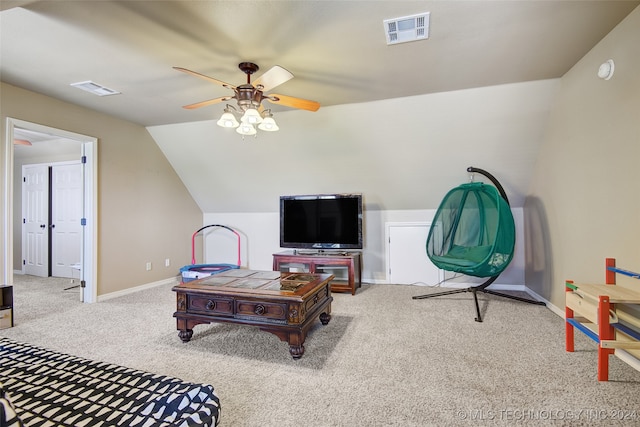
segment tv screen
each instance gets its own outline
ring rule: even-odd
[[[280,196],[280,246],[284,248],[334,249],[362,249],[363,245],[362,230],[362,194],[332,194],[328,195],[312,195]]]

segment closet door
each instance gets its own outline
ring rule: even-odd
[[[23,170],[23,261],[26,274],[44,277],[49,276],[48,239],[49,183],[48,165],[24,165]]]
[[[434,286],[440,283],[443,279],[443,271],[437,268],[429,259],[426,253],[425,247],[431,223],[427,222],[409,223],[386,223],[387,262],[388,268],[387,283],[392,284],[408,284]]]
[[[82,228],[81,224],[82,212],[82,177],[81,164],[53,165],[51,175],[51,213],[52,217],[51,226],[51,252],[52,268],[51,275],[57,277],[79,277],[79,272],[82,238]]]

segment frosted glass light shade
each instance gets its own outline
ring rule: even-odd
[[[258,126],[259,129],[265,131],[278,131],[279,129],[275,121],[272,117],[267,117],[263,119],[263,120]]]
[[[239,126],[239,123],[233,114],[228,112],[225,112],[217,122],[217,125],[227,128],[235,128]]]
[[[250,136],[251,135],[255,135],[257,132],[253,125],[245,122],[242,122],[236,130],[236,132],[242,135],[246,135]]]
[[[260,114],[256,109],[250,108],[251,109],[247,109],[241,119],[242,123],[256,124],[261,123],[263,119],[262,118]]]

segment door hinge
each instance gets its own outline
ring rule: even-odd
[[[86,286],[86,282],[85,280],[81,280],[80,283],[81,288],[85,288]]]
[[[80,223],[81,226],[86,226],[86,218],[81,218]]]
[[[23,177],[23,182],[27,183],[26,182],[26,177]]]
[[[82,164],[86,164],[87,160],[87,157],[86,156],[82,156],[81,158],[81,162]]]
[[[26,218],[23,218],[23,224],[26,224]]]
[[[26,260],[23,260],[23,265],[26,265]]]

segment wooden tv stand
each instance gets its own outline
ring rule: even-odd
[[[302,264],[305,272],[312,273],[322,273],[329,269],[340,268],[347,268],[347,273],[346,280],[334,279],[331,283],[331,292],[349,292],[354,296],[357,288],[361,287],[361,277],[362,271],[361,252],[316,252],[306,251],[290,250],[279,253],[273,254],[273,270],[289,272],[294,267],[289,264]]]

